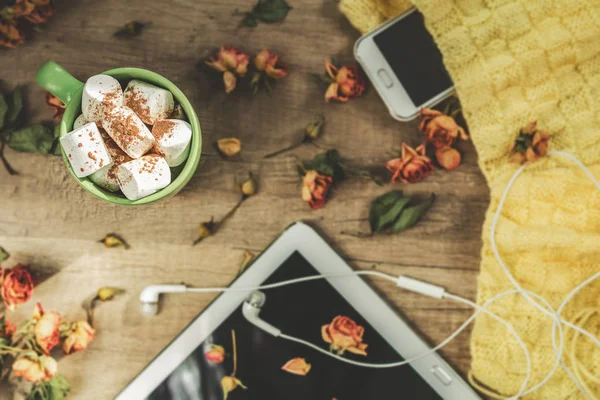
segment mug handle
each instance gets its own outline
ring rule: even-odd
[[[59,65],[52,61],[46,61],[38,70],[35,77],[35,81],[42,87],[61,100],[63,103],[68,104],[79,90],[83,87],[83,83],[74,77]]]

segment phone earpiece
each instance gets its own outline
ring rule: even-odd
[[[262,292],[254,291],[244,303],[242,307],[242,312],[247,321],[259,328],[276,337],[281,335],[281,330],[266,322],[260,318],[259,314],[266,301],[266,295]]]

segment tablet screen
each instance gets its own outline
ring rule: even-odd
[[[241,306],[232,314],[182,363],[147,398],[151,400],[266,400],[270,399],[303,400],[368,400],[397,398],[426,400],[441,399],[410,366],[381,369],[364,368],[343,363],[304,346],[274,337],[248,323],[241,313]],[[387,363],[402,360],[398,354],[325,279],[265,291],[267,298],[260,315],[265,320],[280,328],[283,332],[316,344],[327,350],[335,351],[352,360],[373,363]],[[297,252],[290,256],[284,264],[273,273],[265,283],[271,283],[319,273]],[[287,362],[299,358],[304,359],[311,368],[307,373],[300,360],[291,373],[281,369]],[[224,393],[222,382],[227,388],[228,394]]]

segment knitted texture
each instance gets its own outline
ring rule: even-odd
[[[484,225],[481,270],[478,279],[477,303],[482,304],[500,292],[514,289],[493,255],[489,237],[492,218],[508,181],[518,166],[508,162],[508,149],[521,127],[537,119],[539,128],[551,134],[549,150],[563,150],[577,156],[600,180],[600,0],[414,0],[415,4],[425,16],[426,24],[443,54],[444,62],[454,82],[479,158],[479,164],[490,186],[491,200]],[[600,194],[587,177],[569,160],[553,157],[543,159],[528,167],[514,185],[507,198],[496,231],[498,249],[506,264],[522,287],[542,295],[556,308],[574,287],[600,269]],[[525,358],[517,342],[503,326],[483,314],[476,321],[471,338],[472,368],[468,378],[480,389],[489,388],[488,394],[507,396],[517,393],[525,377],[526,367]],[[550,371],[556,360],[552,346],[551,319],[535,309],[519,294],[496,302],[490,309],[512,323],[526,343],[531,354],[533,369],[530,387],[539,382]],[[563,325],[566,334],[565,363],[579,379],[591,398],[600,397],[600,350],[586,337],[574,338],[574,331]],[[366,32],[411,6],[406,0],[341,0],[340,8],[359,31]],[[577,294],[562,313],[562,317],[581,326],[600,338],[600,282],[596,281]],[[584,398],[560,366],[549,382],[525,398],[542,399]]]

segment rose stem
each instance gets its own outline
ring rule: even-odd
[[[5,147],[5,143],[4,141],[0,141],[0,159],[1,159],[4,166],[10,175],[18,175],[18,172],[12,168],[12,167],[8,162],[5,157],[4,152]]]
[[[237,351],[236,338],[235,331],[236,330],[232,329],[232,339],[233,349],[234,367],[232,375],[234,378],[236,373],[237,367]]]
[[[266,159],[271,158],[281,154],[295,149],[299,147],[305,143],[307,141],[303,140],[302,141],[294,144],[283,149],[268,154],[263,157]]]

